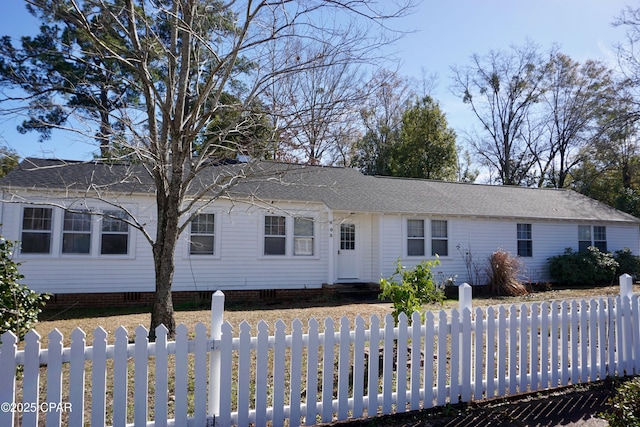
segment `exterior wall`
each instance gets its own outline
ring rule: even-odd
[[[285,203],[259,206],[255,204],[218,200],[202,212],[215,214],[215,255],[189,255],[190,231],[189,226],[180,238],[177,247],[173,290],[177,292],[204,292],[224,290],[320,289],[324,283],[339,283],[338,260],[340,245],[340,224],[345,222],[356,223],[357,237],[357,276],[345,281],[374,282],[393,273],[398,257],[410,268],[424,259],[432,259],[430,246],[425,247],[427,256],[413,257],[407,255],[407,219],[425,219],[426,240],[429,244],[429,220],[446,220],[448,225],[448,255],[439,257],[441,263],[435,270],[439,280],[457,275],[457,283],[485,284],[485,263],[492,252],[500,248],[517,254],[517,223],[532,224],[533,257],[522,257],[525,267],[523,280],[548,281],[547,259],[564,251],[568,247],[578,249],[578,225],[606,225],[608,250],[613,252],[627,247],[635,254],[640,254],[640,229],[637,224],[592,223],[428,217],[411,215],[338,212],[330,213],[323,204]],[[98,245],[100,217],[93,217],[92,251],[90,255],[65,255],[61,253],[62,210],[57,208],[53,210],[52,255],[26,255],[16,251],[15,260],[21,263],[20,271],[25,277],[24,282],[36,291],[63,294],[86,293],[121,293],[150,292],[154,291],[154,268],[150,244],[141,232],[131,229],[128,256],[99,255]],[[315,226],[313,256],[295,256],[291,253],[293,241],[292,223],[288,223],[287,256],[263,256],[264,216],[269,214],[289,217],[313,217]],[[3,235],[7,240],[21,240],[22,204],[4,203],[0,205]],[[151,237],[155,238],[155,209],[151,198],[129,196],[126,206],[146,228]],[[37,203],[72,203],[79,208],[78,199],[38,198],[38,194],[24,194],[25,198]],[[99,210],[110,206],[91,201],[85,208]],[[467,261],[470,253],[473,262]]]
[[[605,225],[607,232],[607,249],[612,252],[626,248],[631,249],[634,254],[640,254],[640,234],[638,226],[633,224],[629,225],[597,223],[559,222],[547,222],[519,220],[499,220],[454,218],[448,220],[449,239],[448,256],[439,257],[441,264],[434,269],[439,280],[457,275],[456,283],[468,282],[475,285],[487,283],[485,271],[489,255],[500,248],[517,255],[517,223],[532,224],[532,237],[533,257],[520,257],[524,265],[522,280],[534,282],[550,280],[548,269],[548,258],[563,253],[567,246],[578,251],[578,225]],[[412,267],[424,259],[432,259],[428,244],[426,257],[408,257],[406,246],[407,242],[406,219],[447,219],[405,215],[385,215],[382,219],[383,228],[382,237],[383,250],[381,271],[384,277],[390,276],[394,271],[397,258],[401,257],[404,266]]]
[[[176,250],[176,265],[173,288],[175,292],[197,292],[219,290],[302,289],[321,288],[328,275],[328,227],[326,210],[322,205],[296,204],[283,204],[274,209],[274,215],[287,215],[306,216],[315,218],[314,241],[314,254],[310,256],[291,256],[292,231],[288,229],[287,244],[287,256],[263,256],[264,216],[267,210],[256,205],[220,200],[204,211],[216,214],[216,254],[212,256],[189,256],[190,227],[179,238]],[[52,253],[44,255],[21,254],[17,249],[14,260],[21,263],[20,271],[25,277],[23,281],[36,291],[62,294],[85,293],[121,293],[150,292],[154,290],[154,266],[150,244],[141,232],[130,228],[129,256],[100,256],[97,242],[99,238],[100,216],[92,217],[92,255],[61,255],[62,209],[53,208]],[[24,204],[2,203],[2,234],[7,240],[21,241],[22,213]],[[156,225],[155,210],[149,198],[137,197],[126,205],[144,225],[153,239]],[[88,208],[101,209],[109,206],[93,202]],[[49,197],[43,203],[63,202]]]

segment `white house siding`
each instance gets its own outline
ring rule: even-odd
[[[307,216],[316,218],[314,233],[314,256],[291,256],[291,240],[287,240],[287,256],[264,256],[262,252],[262,244],[264,225],[263,220],[266,210],[256,205],[246,204],[236,201],[233,206],[228,202],[220,201],[205,211],[216,213],[216,221],[220,221],[216,238],[220,240],[217,254],[213,256],[188,256],[190,234],[188,229],[181,237],[177,250],[177,259],[173,290],[182,291],[262,289],[285,289],[318,288],[327,282],[328,270],[328,227],[326,210],[322,205],[294,204],[280,204],[271,213],[275,215]]]
[[[531,220],[514,220],[453,218],[447,219],[449,224],[449,256],[440,257],[440,265],[433,270],[439,280],[457,275],[457,283],[483,284],[486,280],[485,273],[489,256],[500,248],[517,256],[517,223],[527,223],[532,225],[532,237],[533,257],[521,257],[524,266],[521,279],[534,282],[550,280],[548,269],[548,258],[563,253],[566,247],[578,250],[578,222],[543,222]],[[383,215],[382,220],[383,228],[381,233],[383,250],[380,258],[382,263],[381,269],[383,277],[389,277],[394,271],[397,258],[401,257],[404,266],[412,267],[424,259],[434,259],[429,256],[421,258],[406,256],[406,229],[404,225],[407,219],[430,219],[423,216],[393,215]],[[607,240],[608,250],[612,252],[629,247],[635,255],[639,253],[640,234],[638,226],[606,223],[584,223],[588,225],[603,225],[607,227]],[[468,252],[472,258],[468,269],[465,256]]]
[[[130,228],[129,242],[130,256],[108,255],[98,255],[99,218],[94,216],[92,224],[92,253],[88,255],[61,255],[62,217],[62,210],[53,208],[52,253],[43,255],[21,254],[19,249],[15,251],[14,260],[21,263],[20,271],[25,277],[22,281],[35,291],[55,293],[114,292],[132,292],[153,290],[154,277],[153,262],[150,247],[146,239],[138,232]],[[8,240],[21,241],[22,213],[24,205],[16,203],[2,203],[3,214],[2,235]],[[152,223],[153,213],[149,211],[148,204],[143,198],[130,198],[127,206],[140,220]],[[87,204],[90,209],[113,208],[97,202]],[[56,199],[41,199],[44,203],[55,203]],[[65,203],[65,199],[58,202]]]

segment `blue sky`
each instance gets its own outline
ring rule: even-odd
[[[396,23],[395,27],[415,30],[393,47],[401,63],[399,70],[401,74],[421,79],[423,74],[438,74],[438,85],[433,95],[439,102],[451,126],[460,135],[474,124],[467,107],[451,95],[448,88],[451,82],[450,66],[467,64],[472,53],[484,54],[490,51],[507,49],[511,45],[521,45],[528,39],[539,45],[542,50],[549,49],[554,43],[559,45],[562,51],[576,60],[599,59],[615,66],[614,44],[624,42],[624,29],[612,27],[611,23],[630,1],[610,0],[423,0],[414,14]],[[19,120],[0,117],[0,143],[16,150],[20,156],[54,157],[68,159],[89,159],[96,147],[89,141],[83,141],[78,136],[55,131],[52,140],[38,144],[36,134],[21,135],[14,130]],[[36,32],[38,23],[27,13],[22,0],[4,0],[0,20],[0,34],[15,37]]]

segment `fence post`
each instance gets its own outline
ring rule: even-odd
[[[625,273],[619,277],[620,291],[621,298],[628,297],[630,300],[633,295],[633,279],[631,275]]]
[[[224,293],[218,290],[212,295],[211,312],[211,324],[210,335],[212,340],[214,340],[214,344],[210,359],[209,376],[209,391],[208,416],[218,416],[220,408],[220,374],[221,360],[220,349],[215,348],[219,344],[221,337],[221,328],[223,323],[225,298]]]
[[[464,283],[458,287],[459,291],[459,310],[461,316],[465,309],[472,310],[472,287],[468,283]]]

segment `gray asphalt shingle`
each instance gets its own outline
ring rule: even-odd
[[[280,201],[319,202],[334,210],[359,212],[400,213],[426,215],[524,218],[546,220],[611,221],[640,223],[639,219],[570,190],[560,189],[546,189],[459,183],[413,179],[365,176],[355,169],[332,167],[294,165],[270,162],[209,166],[200,173],[189,190],[191,194],[205,189],[222,176],[240,175],[244,177],[225,193],[230,197],[255,197],[263,200]],[[9,192],[14,188],[57,190],[84,190],[92,188],[109,188],[109,192],[140,193],[154,193],[153,179],[142,165],[112,164],[27,158],[17,168],[0,181],[0,186]],[[209,194],[217,194],[220,188],[213,185]]]

